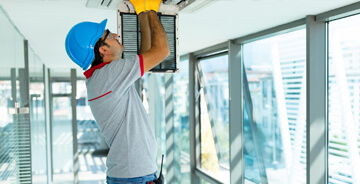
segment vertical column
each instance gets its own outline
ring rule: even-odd
[[[76,97],[77,89],[76,69],[71,69],[71,83],[72,89],[71,96],[72,116],[72,127],[73,147],[73,164],[74,184],[78,184],[79,182],[79,178],[78,174],[79,170],[78,149],[77,128],[77,124],[76,107]]]
[[[200,135],[200,131],[199,102],[200,104],[199,96],[200,98],[199,91],[199,83],[195,73],[196,60],[192,53],[188,54],[189,60],[189,110],[190,132],[190,154],[191,176],[191,183],[197,184],[200,183],[200,179],[195,173],[196,167],[201,165]]]
[[[50,174],[50,182],[48,183],[53,183],[53,146],[52,127],[53,114],[52,97],[52,93],[51,78],[51,74],[50,69],[48,69],[47,76],[48,83],[47,84],[48,91],[49,97],[48,96],[49,102],[48,101],[49,109],[49,125],[47,130],[49,134],[48,135],[47,139],[49,148],[48,149],[49,154],[48,152],[49,159],[48,168],[50,171],[47,172]]]
[[[51,136],[50,132],[51,128],[50,123],[50,102],[49,87],[50,89],[49,82],[49,69],[47,70],[44,64],[43,66],[44,92],[44,96],[45,116],[45,129],[46,149],[46,153],[47,173],[47,183],[52,183],[52,168],[51,144],[51,140],[50,136]]]
[[[315,16],[306,16],[306,29],[307,33],[306,40],[306,92],[307,99],[306,100],[306,111],[307,155],[306,161],[307,169],[307,184],[327,184],[328,175],[327,170],[327,153],[328,149],[327,134],[327,74],[326,51],[326,26],[325,22],[315,22]]]
[[[178,183],[178,181],[175,174],[175,169],[176,165],[175,158],[174,152],[175,153],[174,131],[174,115],[173,94],[173,74],[165,74],[165,112],[166,134],[166,162],[167,178],[166,176],[167,183]]]
[[[229,64],[229,122],[230,154],[230,184],[244,184],[244,176],[245,172],[244,167],[243,137],[243,91],[241,88],[243,81],[243,62],[241,56],[241,45],[234,44],[231,39],[228,43],[229,54],[228,58]]]
[[[12,107],[15,107],[15,102],[17,101],[16,92],[16,70],[15,68],[11,68],[11,89],[12,93],[11,91],[12,96],[11,94],[12,98]]]

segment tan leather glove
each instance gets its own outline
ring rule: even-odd
[[[134,7],[137,14],[139,15],[141,13],[146,11],[145,8],[145,0],[129,0]]]
[[[145,10],[148,11],[152,11],[150,10],[157,12],[158,12],[160,5],[162,1],[163,0],[146,0],[145,6]]]

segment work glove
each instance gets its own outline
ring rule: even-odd
[[[129,0],[134,7],[137,14],[139,15],[141,13],[146,11],[145,8],[145,0]]]
[[[145,10],[148,11],[153,11],[158,12],[160,5],[162,1],[163,0],[146,0],[145,6]]]

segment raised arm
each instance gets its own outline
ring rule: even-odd
[[[139,54],[143,54],[148,51],[151,47],[151,31],[149,23],[148,12],[144,12],[139,15],[140,28],[141,34],[141,42]]]
[[[169,56],[170,52],[166,35],[164,29],[161,24],[156,13],[152,11],[149,11],[148,14],[151,31],[151,47],[149,50],[142,54],[144,63],[144,72],[148,71],[162,62],[165,58]]]
[[[160,4],[162,0],[130,0],[134,7],[136,12],[139,16],[141,35],[141,40],[140,53],[143,56],[144,72],[148,72],[148,71],[162,62],[165,58],[169,56],[170,52],[168,44],[166,35],[163,27],[160,22],[156,13],[158,11]]]

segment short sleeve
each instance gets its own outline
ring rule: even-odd
[[[140,78],[143,74],[144,69],[143,68],[142,55],[137,55],[139,56],[134,56],[129,58],[123,59],[116,61],[111,62],[108,67],[108,72],[109,82],[113,82],[117,87],[119,87],[123,89],[127,88],[133,84],[136,80]]]

